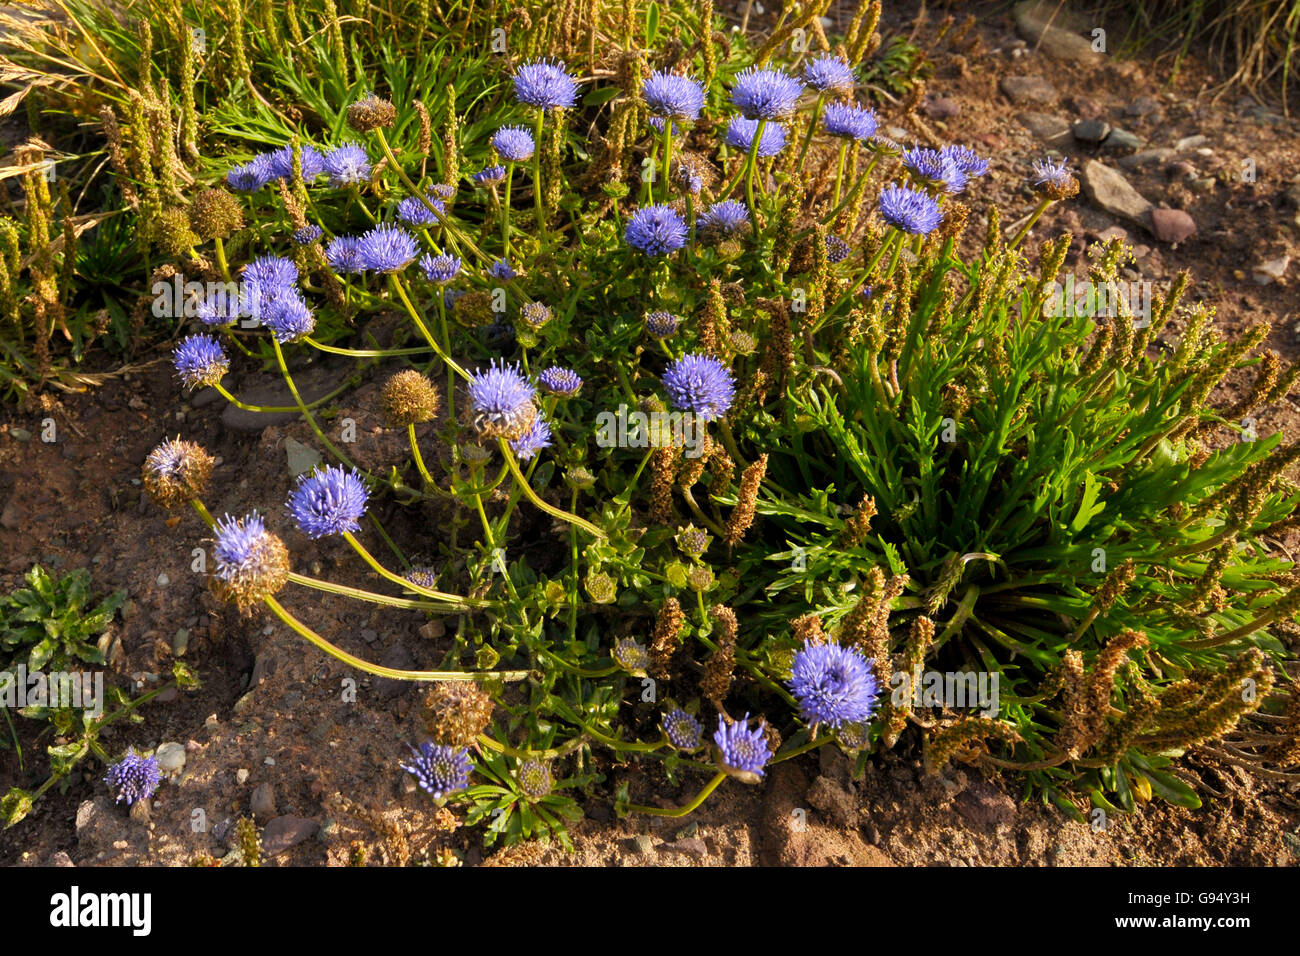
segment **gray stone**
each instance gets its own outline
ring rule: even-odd
[[[49,866],[63,868],[75,867],[75,864],[67,852],[62,850],[54,852],[49,861]]]
[[[958,101],[945,97],[936,97],[925,102],[924,109],[927,116],[934,119],[948,119],[960,115],[961,105]]]
[[[285,438],[285,447],[290,475],[294,477],[311,472],[321,463],[322,459],[320,453],[310,446],[298,441],[290,436]]]
[[[1014,799],[981,780],[977,785],[971,787],[959,795],[954,802],[957,810],[967,821],[976,826],[989,828],[1012,822],[1015,818],[1017,809]]]
[[[1070,136],[1070,124],[1062,118],[1051,114],[1029,111],[1025,111],[1016,114],[1016,120],[1036,137],[1050,144],[1060,145]]]
[[[1102,142],[1111,131],[1110,125],[1103,120],[1097,119],[1082,120],[1073,124],[1072,129],[1072,134],[1077,141],[1090,144],[1097,144]]]
[[[275,816],[276,810],[276,804],[273,787],[270,783],[263,783],[255,788],[250,799],[249,808],[256,818],[269,819]]]
[[[297,420],[301,413],[297,411],[287,412],[258,412],[242,409],[229,403],[221,415],[223,426],[234,431],[257,433],[272,425],[284,424]],[[287,386],[281,382],[274,385],[251,388],[235,393],[245,404],[272,407],[290,407],[296,404]],[[321,370],[313,375],[295,375],[295,383],[304,402],[309,404],[331,392],[337,385]]]
[[[1253,270],[1253,278],[1257,284],[1264,285],[1283,279],[1291,261],[1290,256],[1284,255],[1283,256],[1257,264]]]
[[[646,856],[651,856],[655,854],[654,839],[648,834],[639,834],[632,839],[632,847],[639,855]]]
[[[1087,160],[1081,170],[1081,183],[1084,191],[1091,201],[1102,210],[1130,223],[1147,226],[1147,215],[1153,206],[1118,171],[1095,160]]]
[[[184,768],[186,761],[186,751],[184,745],[176,742],[164,742],[159,745],[155,753],[159,769],[164,774],[173,774],[178,773]]]
[[[1071,30],[1080,25],[1080,21],[1075,20],[1062,10],[1063,5],[1057,0],[1048,3],[1043,0],[1022,0],[1013,10],[1018,32],[1033,46],[1050,58],[1068,62],[1087,64],[1096,64],[1101,58],[1101,54],[1093,49],[1090,41]]]
[[[1059,93],[1053,86],[1040,76],[1030,76],[1006,76],[1001,79],[999,86],[1003,94],[1013,103],[1019,105],[1053,105],[1059,97]]]
[[[695,837],[681,839],[673,842],[662,844],[659,849],[668,852],[679,852],[699,858],[705,857],[708,853],[708,848],[702,839]]]
[[[1194,135],[1182,138],[1175,144],[1174,151],[1180,153],[1201,147],[1209,142],[1209,137],[1201,134]]]
[[[1127,130],[1117,127],[1112,129],[1101,145],[1106,149],[1118,151],[1138,150],[1145,146],[1146,141],[1141,137]]]
[[[188,647],[190,632],[188,628],[179,628],[175,633],[172,640],[172,651],[175,656],[180,657],[184,656]]]
[[[266,825],[262,834],[263,853],[267,856],[274,856],[314,836],[319,828],[319,824],[314,820],[291,815],[285,815],[270,820]]]
[[[1197,229],[1195,221],[1186,211],[1174,209],[1153,208],[1151,212],[1151,231],[1161,242],[1176,243],[1184,241],[1194,234]]]
[[[9,433],[11,437],[20,442],[28,442],[32,439],[32,434],[29,430],[16,426],[9,428]]]
[[[1125,110],[1126,115],[1138,117],[1142,117],[1158,113],[1162,108],[1160,102],[1157,98],[1145,94],[1137,97]]]

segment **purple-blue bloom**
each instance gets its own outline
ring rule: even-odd
[[[445,254],[433,256],[427,254],[420,258],[419,263],[429,281],[439,285],[445,285],[454,280],[459,273],[462,265],[461,260],[457,257]]]
[[[255,192],[264,187],[276,178],[271,168],[270,161],[264,153],[255,157],[247,163],[235,166],[228,171],[226,178],[227,185],[234,190],[242,192]]]
[[[295,243],[299,245],[309,245],[319,240],[323,234],[323,229],[319,225],[313,224],[310,224],[300,229],[293,231],[292,238]]]
[[[795,111],[804,86],[803,82],[781,70],[751,66],[736,75],[731,98],[733,104],[750,120],[769,120],[781,118]]]
[[[276,538],[267,531],[264,520],[258,513],[253,512],[239,520],[228,514],[214,524],[215,540],[213,551],[216,566],[215,577],[232,584],[255,582],[276,570],[268,565],[268,559],[275,559],[277,548],[267,546],[274,543]]]
[[[439,801],[454,793],[466,788],[473,765],[467,748],[425,742],[418,749],[409,747],[414,757],[410,764],[400,764],[401,768],[414,776],[419,787]]]
[[[939,225],[943,217],[937,202],[925,193],[908,187],[891,184],[882,191],[879,198],[879,208],[884,221],[898,230],[914,235],[926,235]]]
[[[441,213],[445,213],[445,206],[444,201],[428,193],[428,206],[420,197],[408,197],[399,201],[397,208],[397,216],[403,223],[415,227],[424,227],[436,224],[439,216],[429,208],[430,204]]]
[[[521,417],[533,413],[532,403],[536,392],[517,365],[510,365],[494,360],[487,369],[472,374],[467,385],[468,394],[473,408],[487,419],[491,425],[509,430],[519,423]]]
[[[679,324],[678,317],[669,312],[660,310],[647,313],[644,318],[644,325],[648,334],[657,339],[664,339],[673,334]]]
[[[500,165],[495,165],[486,167],[473,175],[472,178],[476,185],[485,186],[501,183],[505,180],[507,172],[505,167]]]
[[[129,806],[139,800],[150,798],[156,791],[160,782],[160,770],[156,757],[142,757],[130,746],[122,760],[109,769],[104,781],[109,787],[116,791],[116,802],[126,801]]]
[[[192,387],[218,384],[229,368],[229,360],[219,341],[212,336],[197,334],[186,337],[173,352],[176,371],[185,385]]]
[[[902,165],[918,179],[924,183],[942,186],[945,191],[951,193],[960,193],[965,187],[967,178],[950,154],[944,151],[930,148],[915,147],[904,152],[902,158]]]
[[[313,539],[345,532],[357,532],[360,528],[360,518],[365,515],[369,494],[367,488],[355,470],[348,472],[341,466],[329,466],[298,477],[298,484],[288,500],[287,507],[303,533]]]
[[[562,397],[571,397],[577,394],[581,388],[583,383],[582,379],[572,370],[557,366],[551,366],[538,374],[538,383],[544,391]]]
[[[498,259],[488,268],[488,275],[494,278],[506,281],[516,278],[518,274],[507,259]]]
[[[822,115],[823,127],[827,133],[833,136],[866,142],[871,139],[878,127],[878,120],[874,110],[852,103],[830,103],[825,106]]]
[[[228,287],[219,285],[210,290],[208,295],[199,301],[196,311],[197,317],[206,326],[224,326],[230,324],[240,317],[244,304],[239,293],[233,293]]]
[[[527,162],[534,156],[535,144],[531,131],[519,126],[506,126],[497,130],[491,138],[490,143],[504,161],[511,163]]]
[[[748,153],[752,147],[755,135],[760,121],[734,116],[728,123],[725,138],[727,144]],[[763,126],[762,135],[758,145],[757,155],[764,158],[776,155],[786,146],[786,136],[784,127],[780,123],[768,122]]]
[[[519,102],[541,109],[572,108],[576,103],[577,81],[566,73],[565,63],[542,59],[521,66],[512,77],[516,97]]]
[[[826,239],[827,251],[827,259],[830,264],[837,264],[848,258],[852,251],[851,246],[838,236],[832,235],[828,235]]]
[[[299,292],[294,288],[268,301],[260,307],[258,318],[262,324],[271,330],[276,340],[282,344],[294,342],[311,333],[315,327],[315,318],[310,308]]]
[[[679,750],[692,751],[698,749],[702,743],[703,735],[703,728],[699,721],[687,712],[679,708],[668,713],[663,720],[663,729],[671,746]]]
[[[736,200],[725,200],[712,204],[699,218],[697,224],[700,230],[714,236],[725,237],[733,236],[745,230],[750,224],[748,209],[745,204]]]
[[[269,171],[274,179],[289,179],[292,174],[293,152],[291,144],[262,155],[267,158]],[[325,159],[313,146],[303,144],[300,148],[300,158],[303,183],[310,183],[325,171]]]
[[[855,83],[854,71],[843,59],[831,54],[825,54],[806,63],[802,76],[809,86],[820,92],[847,96],[852,94]]]
[[[832,643],[818,644],[807,642],[794,658],[789,688],[799,704],[801,716],[809,724],[826,724],[836,729],[847,723],[862,723],[870,720],[874,712],[880,687],[872,665],[859,650]]]
[[[625,239],[632,247],[651,257],[667,254],[682,248],[686,243],[689,230],[684,220],[674,209],[666,205],[652,205],[639,208],[631,217],[625,231]]]
[[[326,246],[325,252],[326,260],[336,273],[343,275],[358,273],[363,270],[360,238],[355,236],[336,236]]]
[[[721,417],[731,408],[735,393],[735,381],[729,370],[716,357],[695,353],[688,353],[668,366],[664,373],[662,380],[674,407],[679,410],[693,412],[708,422]]]
[[[714,735],[714,741],[717,746],[720,764],[726,770],[759,777],[764,775],[764,767],[773,754],[764,733],[765,722],[753,730],[748,728],[749,714],[729,725],[719,714],[718,728]]]
[[[530,459],[542,450],[552,445],[552,435],[550,427],[541,414],[537,414],[534,418],[528,430],[521,436],[509,442],[511,448],[519,460],[525,461]]]
[[[418,247],[413,237],[402,228],[389,224],[382,224],[370,230],[361,237],[358,253],[363,270],[385,273],[394,273],[404,268],[415,259],[418,253]]]
[[[371,168],[367,152],[361,145],[354,143],[346,143],[325,154],[323,158],[324,168],[328,174],[331,186],[339,187],[362,184],[370,180]]]
[[[1033,160],[1032,167],[1036,185],[1048,185],[1058,188],[1064,188],[1074,181],[1074,177],[1068,166],[1068,158],[1062,158],[1059,162],[1054,164],[1050,159]]]
[[[271,255],[265,255],[255,259],[244,267],[243,278],[245,282],[257,288],[257,294],[269,296],[296,285],[299,275],[297,267],[290,258]]]
[[[437,582],[437,574],[434,568],[425,564],[412,567],[404,573],[403,577],[416,586],[428,590],[435,589]]]
[[[704,105],[705,95],[703,88],[694,78],[665,71],[656,71],[643,82],[642,95],[651,113],[663,118],[690,121],[697,119]]]
[[[947,155],[954,161],[961,172],[968,177],[979,177],[985,175],[988,170],[988,160],[980,156],[967,147],[956,145],[944,146],[941,151]]]

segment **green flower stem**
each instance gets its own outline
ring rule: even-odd
[[[769,766],[779,763],[818,748],[835,740],[834,736],[827,736],[808,741],[802,745],[776,756],[769,761]]]
[[[664,202],[669,202],[671,198],[671,165],[673,138],[672,134],[673,122],[672,118],[665,118],[664,127],[663,143],[664,155],[661,173],[661,178],[663,182]]]
[[[610,748],[620,752],[641,753],[647,753],[659,750],[667,743],[667,738],[662,735],[658,741],[652,742],[624,741],[609,737],[595,730],[587,724],[581,722],[579,725],[584,733]]]
[[[484,682],[494,680],[513,682],[525,679],[528,675],[527,671],[474,672],[454,671],[424,671],[396,669],[370,663],[354,656],[321,637],[287,611],[272,597],[266,597],[263,602],[278,618],[310,643],[327,654],[362,671],[378,676],[394,679],[422,682],[435,681],[465,681]]]
[[[825,99],[825,92],[819,92],[801,148],[798,159],[794,167],[797,171],[803,169],[804,161],[822,111]]]
[[[541,510],[559,519],[567,522],[585,531],[598,539],[605,539],[605,534],[600,528],[577,516],[547,503],[538,496],[520,470],[518,464],[508,443],[504,438],[498,438],[498,444],[502,454],[514,478],[516,485],[533,504]]]
[[[510,210],[514,163],[506,163],[507,173],[504,192],[504,201],[501,207],[501,230],[504,253],[504,258],[509,261],[511,254],[509,213]]]
[[[875,154],[872,158],[849,192],[839,204],[833,207],[831,211],[819,221],[823,225],[828,225],[836,219],[843,210],[852,204],[867,182],[879,159],[879,155]],[[811,234],[812,230],[808,229],[798,234],[797,239]]]
[[[391,273],[389,277],[391,286],[403,303],[409,314],[430,346],[450,369],[468,381],[469,375],[460,365],[456,363],[434,338],[420,314],[411,301],[401,281],[395,273]]]
[[[463,612],[465,608],[459,604],[439,603],[390,596],[334,583],[291,572],[287,579],[290,583],[316,590],[365,601],[369,603],[412,610],[424,610],[447,614]],[[458,603],[465,600],[457,598]],[[406,586],[412,586],[408,581]]]
[[[241,409],[261,413],[294,413],[300,411],[300,406],[268,406],[249,404],[242,401],[228,391],[221,383],[217,382],[212,386],[232,404]],[[310,404],[305,407],[313,408],[325,403],[347,389],[350,385],[345,385]]]
[[[756,128],[747,159],[745,174],[746,197],[752,225],[756,233],[758,229],[758,220],[754,198],[753,183],[758,164],[758,151],[767,120],[760,119]]]
[[[675,818],[687,816],[699,807],[726,778],[727,774],[719,771],[689,804],[676,810],[668,810],[659,808],[636,805],[629,805],[625,808],[628,812],[632,812],[664,817]]]
[[[225,253],[223,239],[219,236],[214,238],[214,250],[218,266],[222,276],[227,283],[232,283],[233,281]]]
[[[494,739],[481,733],[475,740],[479,746],[520,760],[537,759],[556,759],[565,755],[570,750],[553,748],[541,751],[525,751],[516,749],[500,743]]]
[[[1016,234],[1007,246],[1008,250],[1015,249],[1028,233],[1051,204],[1054,201],[1049,198],[1044,197],[1038,204],[1028,220]]]
[[[362,358],[377,358],[427,354],[429,349],[424,347],[399,349],[353,349],[331,346],[318,342],[309,336],[305,336],[302,341],[319,350],[327,353]]]
[[[367,471],[360,468],[347,456],[326,436],[302,399],[295,382],[289,372],[278,340],[273,337],[270,340],[273,346],[279,368],[297,404],[298,411],[302,413],[315,434],[335,457],[347,466],[376,481],[382,481]]]
[[[437,302],[440,330],[443,345],[447,353],[450,354],[452,346],[447,322],[444,289],[440,286],[437,291]],[[447,374],[447,416],[450,420],[455,421],[455,375],[457,370],[448,363]]]
[[[849,139],[844,139],[840,146],[838,153],[836,182],[832,204],[833,208],[838,208],[840,201],[845,165],[849,143]]]
[[[413,458],[417,466],[419,472],[426,485],[433,485],[434,481],[426,467],[419,446],[413,423],[408,423],[407,427],[409,442],[412,450]]]
[[[462,609],[475,608],[486,608],[499,606],[496,602],[462,596],[423,587],[407,579],[388,570],[379,563],[351,532],[344,532],[343,536],[368,566],[383,578],[430,598],[458,606]]]
[[[365,204],[360,195],[359,185],[353,184],[350,189],[352,201],[360,207],[366,218],[373,224],[376,222],[375,217],[370,211]],[[394,160],[390,158],[390,162],[392,162],[396,165]]]
[[[540,248],[544,249],[548,244],[547,228],[542,196],[541,158],[543,150],[542,141],[545,113],[544,109],[538,109],[534,129],[533,183],[536,217],[540,243]]]

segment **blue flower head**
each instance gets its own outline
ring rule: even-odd
[[[367,152],[361,145],[354,143],[346,143],[327,153],[323,158],[324,166],[332,186],[339,187],[364,184],[370,180],[371,168]]]
[[[473,768],[468,748],[424,742],[418,750],[410,746],[413,757],[412,762],[401,764],[401,768],[414,776],[418,786],[436,799],[441,800],[467,787],[469,776]]]
[[[531,301],[523,304],[520,310],[521,316],[533,329],[539,329],[547,323],[553,317],[550,308],[542,302]]]
[[[1032,165],[1035,178],[1034,183],[1039,193],[1051,199],[1062,200],[1078,193],[1078,183],[1068,165],[1068,158],[1063,158],[1055,164],[1049,159],[1035,160]]]
[[[827,249],[827,258],[829,263],[833,265],[841,262],[848,258],[852,251],[851,246],[838,236],[832,235],[828,235],[826,239]]]
[[[243,311],[243,302],[241,296],[225,286],[217,285],[197,304],[196,315],[203,324],[209,326],[226,326],[238,319]]]
[[[476,185],[485,186],[493,185],[503,182],[506,177],[506,170],[504,166],[498,165],[494,165],[486,167],[473,175],[472,178]]]
[[[656,339],[665,339],[673,334],[678,327],[680,321],[676,315],[666,311],[657,310],[646,313],[644,320],[644,325],[647,333]]]
[[[903,232],[915,235],[926,235],[935,229],[943,219],[942,213],[936,201],[925,193],[908,187],[891,184],[882,191],[879,198],[879,206],[882,217],[889,225]]]
[[[360,530],[360,518],[365,515],[369,494],[367,488],[355,470],[348,472],[341,466],[329,466],[298,477],[298,484],[288,500],[287,507],[303,533],[313,539]]]
[[[522,461],[529,460],[542,450],[552,445],[552,433],[548,424],[541,415],[535,415],[531,425],[523,435],[510,441],[510,447],[518,459]]]
[[[880,686],[871,664],[859,650],[832,643],[818,644],[808,642],[794,657],[789,688],[799,704],[801,716],[808,724],[826,724],[833,728],[852,723],[866,723],[874,713]]]
[[[292,237],[293,241],[297,244],[303,246],[309,245],[318,241],[323,236],[323,229],[319,225],[313,224],[308,225],[293,232]]]
[[[417,587],[429,590],[434,589],[437,584],[437,573],[433,567],[425,565],[418,565],[412,567],[404,573],[403,577]]]
[[[681,215],[668,205],[650,205],[639,208],[630,218],[625,231],[625,240],[635,249],[651,257],[662,255],[681,249],[685,245],[689,230]]]
[[[436,256],[425,254],[420,260],[419,264],[430,282],[440,285],[445,285],[453,281],[460,272],[462,264],[458,257],[444,254]]]
[[[576,105],[577,81],[566,73],[565,63],[541,59],[522,65],[512,77],[517,100],[526,105],[542,109],[571,108]]]
[[[418,253],[418,248],[412,236],[401,228],[390,224],[382,224],[370,230],[361,237],[358,253],[363,270],[385,273],[394,273],[404,268],[415,259]]]
[[[725,136],[726,144],[748,153],[752,147],[759,121],[738,117],[734,117],[729,121]],[[758,145],[757,155],[764,158],[776,155],[786,146],[786,135],[784,127],[777,123],[769,122],[764,125],[761,138]]]
[[[296,286],[299,276],[297,267],[291,259],[272,255],[266,255],[255,259],[244,267],[243,276],[244,282],[255,288],[257,296],[271,298]]]
[[[125,800],[128,806],[142,799],[147,799],[155,793],[160,783],[160,770],[156,757],[144,757],[135,752],[134,748],[129,748],[122,760],[110,768],[104,780],[109,787],[116,791],[116,803]]]
[[[494,361],[488,368],[472,374],[466,388],[481,432],[491,437],[519,438],[528,431],[536,415],[534,400],[536,392],[517,366]]]
[[[360,273],[363,269],[361,254],[361,242],[359,237],[351,236],[336,236],[326,245],[325,254],[327,262],[336,273],[342,275]]]
[[[703,740],[703,728],[699,721],[686,711],[679,708],[671,711],[663,719],[663,729],[671,746],[678,750],[693,751],[700,747]]]
[[[213,551],[216,566],[214,574],[218,592],[231,599],[243,609],[277,592],[289,578],[289,555],[282,541],[267,529],[261,516],[254,512],[239,520],[228,514],[214,524],[215,540]]]
[[[303,144],[300,148],[301,173],[304,183],[311,183],[326,170],[325,158],[312,146]],[[274,179],[288,179],[292,176],[293,150],[291,144],[262,155],[267,158],[269,171]]]
[[[800,80],[779,69],[763,68],[751,65],[736,75],[731,99],[733,104],[750,120],[769,120],[782,118],[794,112],[804,87]]]
[[[872,138],[878,127],[878,120],[874,111],[869,108],[859,106],[853,103],[830,103],[825,106],[822,115],[823,126],[826,132],[833,136],[865,142]]]
[[[643,82],[642,94],[650,112],[661,118],[688,121],[697,120],[704,105],[705,97],[704,89],[694,78],[665,71],[656,71]]]
[[[506,126],[497,130],[491,138],[490,143],[502,159],[510,163],[520,163],[529,161],[534,156],[535,144],[531,131],[519,126]]]
[[[698,218],[697,225],[701,233],[711,238],[726,238],[735,236],[747,230],[750,225],[749,213],[745,204],[736,200],[724,200],[713,204]]]
[[[311,333],[315,327],[315,317],[307,303],[295,288],[288,294],[280,296],[270,301],[260,309],[259,318],[262,324],[269,328],[278,342],[284,344],[296,341]]]
[[[949,193],[960,193],[965,187],[967,178],[950,154],[944,151],[928,148],[915,147],[904,152],[902,158],[902,164],[923,184],[939,186]]]
[[[255,192],[264,187],[276,178],[271,169],[269,158],[264,154],[255,157],[247,163],[235,166],[228,171],[226,178],[227,185],[234,190],[242,192]]]
[[[428,205],[419,197],[408,197],[399,201],[397,208],[397,216],[404,224],[415,227],[426,227],[438,223],[438,215],[429,206],[431,205],[441,213],[445,213],[445,204],[443,200],[430,194],[428,198]]]
[[[542,389],[548,393],[567,398],[578,394],[584,381],[572,370],[557,366],[551,366],[538,374],[538,382]]]
[[[830,93],[841,96],[851,96],[856,82],[853,70],[846,62],[839,57],[831,54],[825,54],[806,63],[803,72],[803,78],[810,87],[822,93]]]
[[[764,767],[773,754],[764,732],[765,722],[753,730],[748,728],[749,714],[728,725],[723,717],[719,714],[718,727],[713,738],[718,750],[718,758],[721,769],[747,782],[755,782],[764,775]]]
[[[731,408],[735,393],[735,381],[729,370],[716,357],[695,353],[690,353],[670,364],[664,373],[662,381],[674,407],[679,410],[693,412],[708,422],[721,417]]]
[[[960,171],[969,178],[984,176],[988,171],[988,160],[966,147],[957,145],[950,145],[944,147],[941,151],[954,161]]]
[[[518,273],[506,259],[497,259],[488,270],[488,275],[494,278],[507,281],[517,277]]]
[[[197,334],[188,337],[182,341],[174,351],[174,361],[176,370],[183,383],[191,388],[218,384],[229,368],[229,360],[219,341],[212,336]]]

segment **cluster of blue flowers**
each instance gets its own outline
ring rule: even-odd
[[[322,175],[328,175],[330,185],[336,187],[355,186],[369,181],[372,169],[368,155],[363,147],[355,143],[346,143],[324,153],[305,143],[299,149],[302,180],[306,183],[311,184]],[[226,182],[231,189],[241,192],[256,192],[276,181],[290,179],[293,169],[293,147],[285,146],[259,154],[248,162],[234,167],[227,173]]]
[[[160,783],[160,770],[156,757],[152,756],[146,757],[139,755],[133,748],[129,748],[121,761],[110,768],[104,782],[116,792],[116,802],[124,801],[129,805],[153,796]]]

